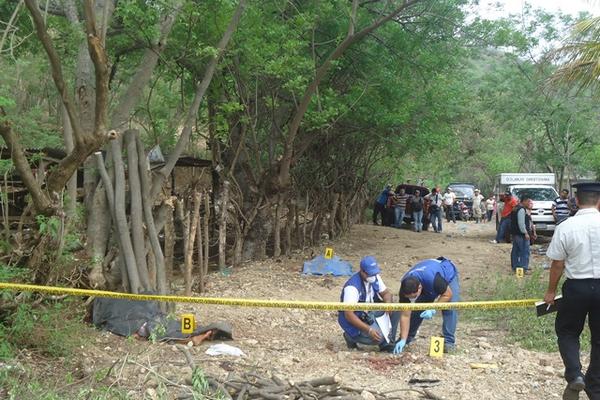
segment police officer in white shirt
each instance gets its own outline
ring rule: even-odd
[[[591,400],[600,400],[600,188],[600,182],[574,184],[577,191],[576,198],[579,209],[575,216],[568,219],[556,227],[552,240],[546,254],[552,261],[548,288],[544,298],[545,303],[553,305],[559,280],[564,272],[566,279],[562,287],[563,300],[559,304],[555,325],[559,350],[565,366],[565,377],[567,384],[562,399],[571,400],[578,400],[580,391],[585,390]],[[580,360],[580,336],[587,316],[591,334],[591,350],[590,363],[584,377]]]

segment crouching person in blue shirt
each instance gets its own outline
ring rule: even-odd
[[[441,257],[422,261],[413,266],[404,276],[401,281],[399,296],[399,303],[409,303],[456,302],[460,301],[459,275],[456,267],[450,260]],[[395,344],[394,354],[400,354],[405,346],[413,341],[423,319],[432,319],[436,312],[435,310],[402,311],[400,322],[400,340]],[[442,330],[445,344],[443,352],[452,352],[455,348],[455,334],[458,317],[457,310],[442,310],[443,319]]]
[[[338,322],[344,331],[343,336],[349,349],[358,349],[357,343],[369,345],[378,345],[381,351],[393,352],[398,324],[400,317],[400,312],[366,311],[338,311]],[[360,303],[371,303],[392,302],[392,295],[390,291],[385,285],[379,274],[381,269],[373,256],[366,256],[361,260],[359,272],[355,273],[344,285],[341,295],[341,302],[353,304]]]

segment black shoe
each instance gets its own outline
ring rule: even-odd
[[[383,345],[379,345],[379,348],[381,352],[393,353],[395,346],[395,344],[391,343],[390,343]]]
[[[563,400],[579,400],[579,392],[585,389],[585,383],[583,377],[579,376],[572,381],[568,383],[563,393]]]
[[[352,340],[348,334],[344,332],[343,335],[345,341],[348,348],[349,349],[358,349],[358,347],[357,343]]]

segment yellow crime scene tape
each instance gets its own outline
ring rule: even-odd
[[[440,303],[368,303],[352,304],[337,302],[307,301],[269,300],[259,299],[225,298],[183,296],[165,295],[135,294],[97,290],[57,287],[24,284],[0,282],[0,290],[23,291],[76,296],[91,296],[133,300],[154,301],[232,306],[297,309],[320,310],[336,311],[341,310],[356,311],[360,310],[367,311],[392,311],[434,309],[438,310],[461,309],[523,308],[534,307],[537,299],[506,300],[494,301],[483,301]]]

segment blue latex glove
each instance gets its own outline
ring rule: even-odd
[[[436,313],[436,310],[424,310],[420,315],[421,318],[429,320],[433,318],[433,317]]]
[[[393,352],[393,354],[401,354],[406,344],[406,340],[402,339],[396,343]]]

